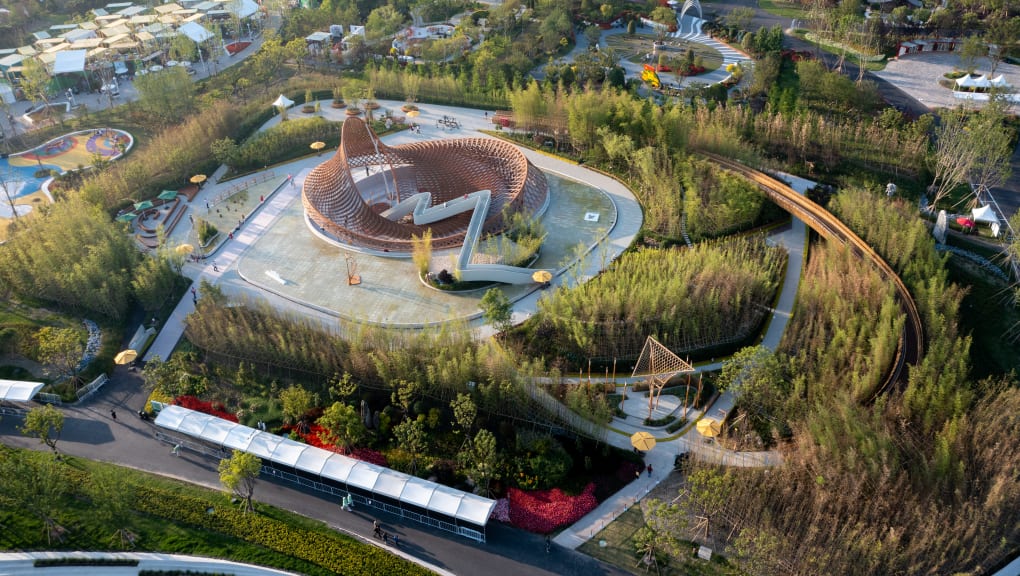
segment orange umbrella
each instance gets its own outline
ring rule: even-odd
[[[552,278],[551,272],[544,270],[538,270],[533,273],[532,278],[535,282],[540,283],[545,283],[549,282]]]
[[[207,176],[203,174],[199,174],[192,177],[191,177],[190,181],[191,183],[200,185],[201,184],[207,180]]]
[[[420,115],[420,111],[416,110],[411,110],[406,113],[406,117],[409,118],[414,118]]]
[[[120,352],[115,356],[114,360],[116,364],[121,365],[128,364],[135,360],[138,356],[138,352],[134,350],[129,349]]]
[[[645,452],[651,450],[656,444],[656,440],[649,432],[643,431],[639,431],[631,436],[631,443],[633,447],[640,451]]]
[[[698,432],[705,436],[710,438],[718,436],[721,432],[721,423],[717,420],[709,418],[702,418],[696,425]]]

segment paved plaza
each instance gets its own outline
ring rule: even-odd
[[[948,108],[966,104],[966,100],[958,99],[953,96],[953,91],[940,85],[939,81],[944,79],[944,75],[960,68],[960,56],[955,53],[931,53],[913,54],[889,61],[884,70],[872,73],[876,76],[893,84],[932,110],[940,108]],[[1020,66],[1000,62],[996,69],[995,76],[1002,74],[1008,83],[1015,87],[1020,87]],[[991,62],[986,58],[977,59],[976,74],[991,74]]]

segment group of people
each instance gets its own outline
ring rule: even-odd
[[[391,537],[387,531],[383,530],[378,520],[373,520],[373,533],[374,537],[383,539],[384,544],[389,544]],[[395,547],[399,547],[399,536],[395,534],[392,537],[392,542]]]

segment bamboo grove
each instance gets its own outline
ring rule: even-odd
[[[560,351],[576,358],[605,358],[637,356],[647,336],[652,335],[673,351],[682,354],[740,340],[760,327],[778,288],[786,260],[784,251],[766,245],[763,239],[740,237],[714,243],[702,243],[686,249],[644,249],[628,254],[594,280],[568,290],[560,290],[539,301],[538,323],[551,328],[550,340],[566,348]]]
[[[1012,512],[1020,505],[1020,486],[1014,481],[1020,450],[1012,440],[1020,431],[1014,414],[1020,402],[1020,392],[1011,378],[974,382],[967,379],[969,339],[956,331],[962,290],[946,281],[944,263],[907,203],[881,200],[864,191],[849,188],[836,197],[831,208],[881,251],[908,282],[925,316],[929,342],[925,360],[910,371],[908,384],[871,402],[869,396],[877,380],[875,364],[890,356],[900,319],[888,288],[844,248],[814,245],[789,331],[780,352],[789,382],[787,398],[769,415],[787,424],[790,440],[783,450],[785,465],[766,471],[713,470],[726,478],[726,507],[714,532],[749,574],[936,574],[985,572],[1011,552],[1020,530]]]

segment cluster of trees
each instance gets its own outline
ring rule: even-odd
[[[682,354],[743,339],[759,326],[779,284],[786,256],[780,249],[767,247],[761,239],[739,238],[711,244],[702,243],[688,249],[646,249],[627,255],[590,282],[568,289],[559,290],[540,300],[536,321],[545,335],[542,346],[554,341],[567,356],[605,358],[637,356],[648,335],[654,336],[672,351]]]
[[[227,165],[233,170],[239,172],[260,168],[276,162],[307,153],[307,146],[313,141],[323,141],[327,148],[334,148],[339,144],[340,123],[329,121],[320,116],[311,118],[293,119],[258,133],[239,144],[229,137],[212,142],[210,149],[217,162]]]

